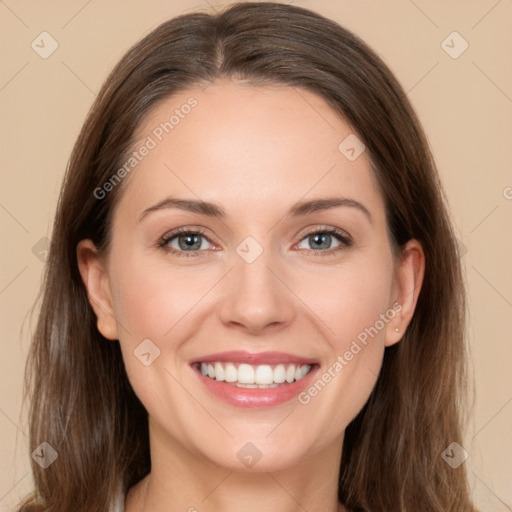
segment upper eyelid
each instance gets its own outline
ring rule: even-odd
[[[163,235],[159,240],[159,245],[167,243],[171,240],[181,235],[190,233],[195,234],[202,236],[207,239],[210,243],[214,243],[207,234],[203,228],[196,228],[192,227],[190,228],[177,228],[176,230],[172,230]]]
[[[326,232],[332,234],[337,234],[345,237],[352,240],[352,237],[346,230],[332,226],[326,226],[322,227],[316,227],[306,230],[302,235],[301,239],[311,234],[317,233],[321,233]]]
[[[190,226],[190,227],[178,228],[165,234],[160,240],[159,245],[164,246],[175,238],[181,235],[190,233],[199,235],[207,239],[212,245],[218,245],[208,236],[206,228]],[[308,228],[301,234],[298,242],[300,242],[312,234],[326,232],[334,236],[338,235],[338,237],[347,238],[346,242],[351,243],[353,240],[351,235],[343,229],[332,226],[326,225]],[[190,251],[193,252],[202,252],[200,251]]]

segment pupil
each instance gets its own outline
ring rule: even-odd
[[[199,236],[197,235],[183,235],[179,240],[179,244],[181,249],[201,248],[200,247],[201,243],[200,245]],[[184,240],[184,242],[182,245],[182,240]]]
[[[321,247],[322,248],[329,248],[330,235],[324,234],[315,234],[310,237],[314,240],[313,244]],[[326,243],[322,244],[322,241]]]

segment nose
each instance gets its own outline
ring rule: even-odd
[[[252,263],[247,262],[236,254],[234,256],[234,267],[223,281],[223,287],[222,302],[219,311],[220,318],[223,323],[231,328],[237,328],[253,335],[261,334],[267,331],[276,332],[290,325],[296,313],[293,294],[287,285],[285,271],[277,265],[271,254],[271,250],[266,250]]]

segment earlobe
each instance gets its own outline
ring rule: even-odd
[[[423,249],[420,243],[416,240],[410,240],[405,246],[402,252],[396,269],[395,282],[392,300],[394,310],[400,309],[389,323],[386,330],[385,346],[391,346],[401,340],[413,316],[423,281],[425,269],[425,259]],[[395,307],[396,303],[400,307]]]
[[[77,257],[79,270],[85,287],[87,291],[88,299],[97,317],[97,327],[101,334],[107,339],[118,340],[118,333],[117,324],[115,319],[109,280],[108,275],[103,259],[99,256],[98,251],[94,243],[89,239],[80,241],[77,247]]]

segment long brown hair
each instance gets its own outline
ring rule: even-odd
[[[388,227],[394,251],[414,237],[423,245],[426,262],[425,275],[415,314],[401,342],[386,349],[381,373],[368,402],[346,429],[339,484],[339,501],[351,510],[379,512],[420,512],[473,511],[464,464],[454,470],[440,455],[451,442],[462,443],[466,406],[465,293],[455,238],[435,165],[422,128],[404,91],[383,61],[360,39],[336,23],[306,9],[277,3],[251,2],[233,5],[219,14],[191,13],[166,21],[128,51],[109,76],[94,103],[73,149],[60,196],[42,291],[42,304],[27,366],[27,390],[31,400],[30,437],[32,450],[45,441],[58,452],[58,459],[46,469],[32,461],[35,491],[18,510],[54,512],[107,511],[119,489],[125,491],[150,472],[147,413],[129,384],[118,344],[100,335],[78,270],[76,248],[79,241],[90,237],[100,249],[108,246],[111,215],[123,187],[116,187],[101,200],[93,192],[109,180],[121,166],[143,117],[161,100],[194,85],[206,84],[222,76],[263,84],[280,84],[309,90],[319,95],[352,126],[368,150],[385,202]]]

